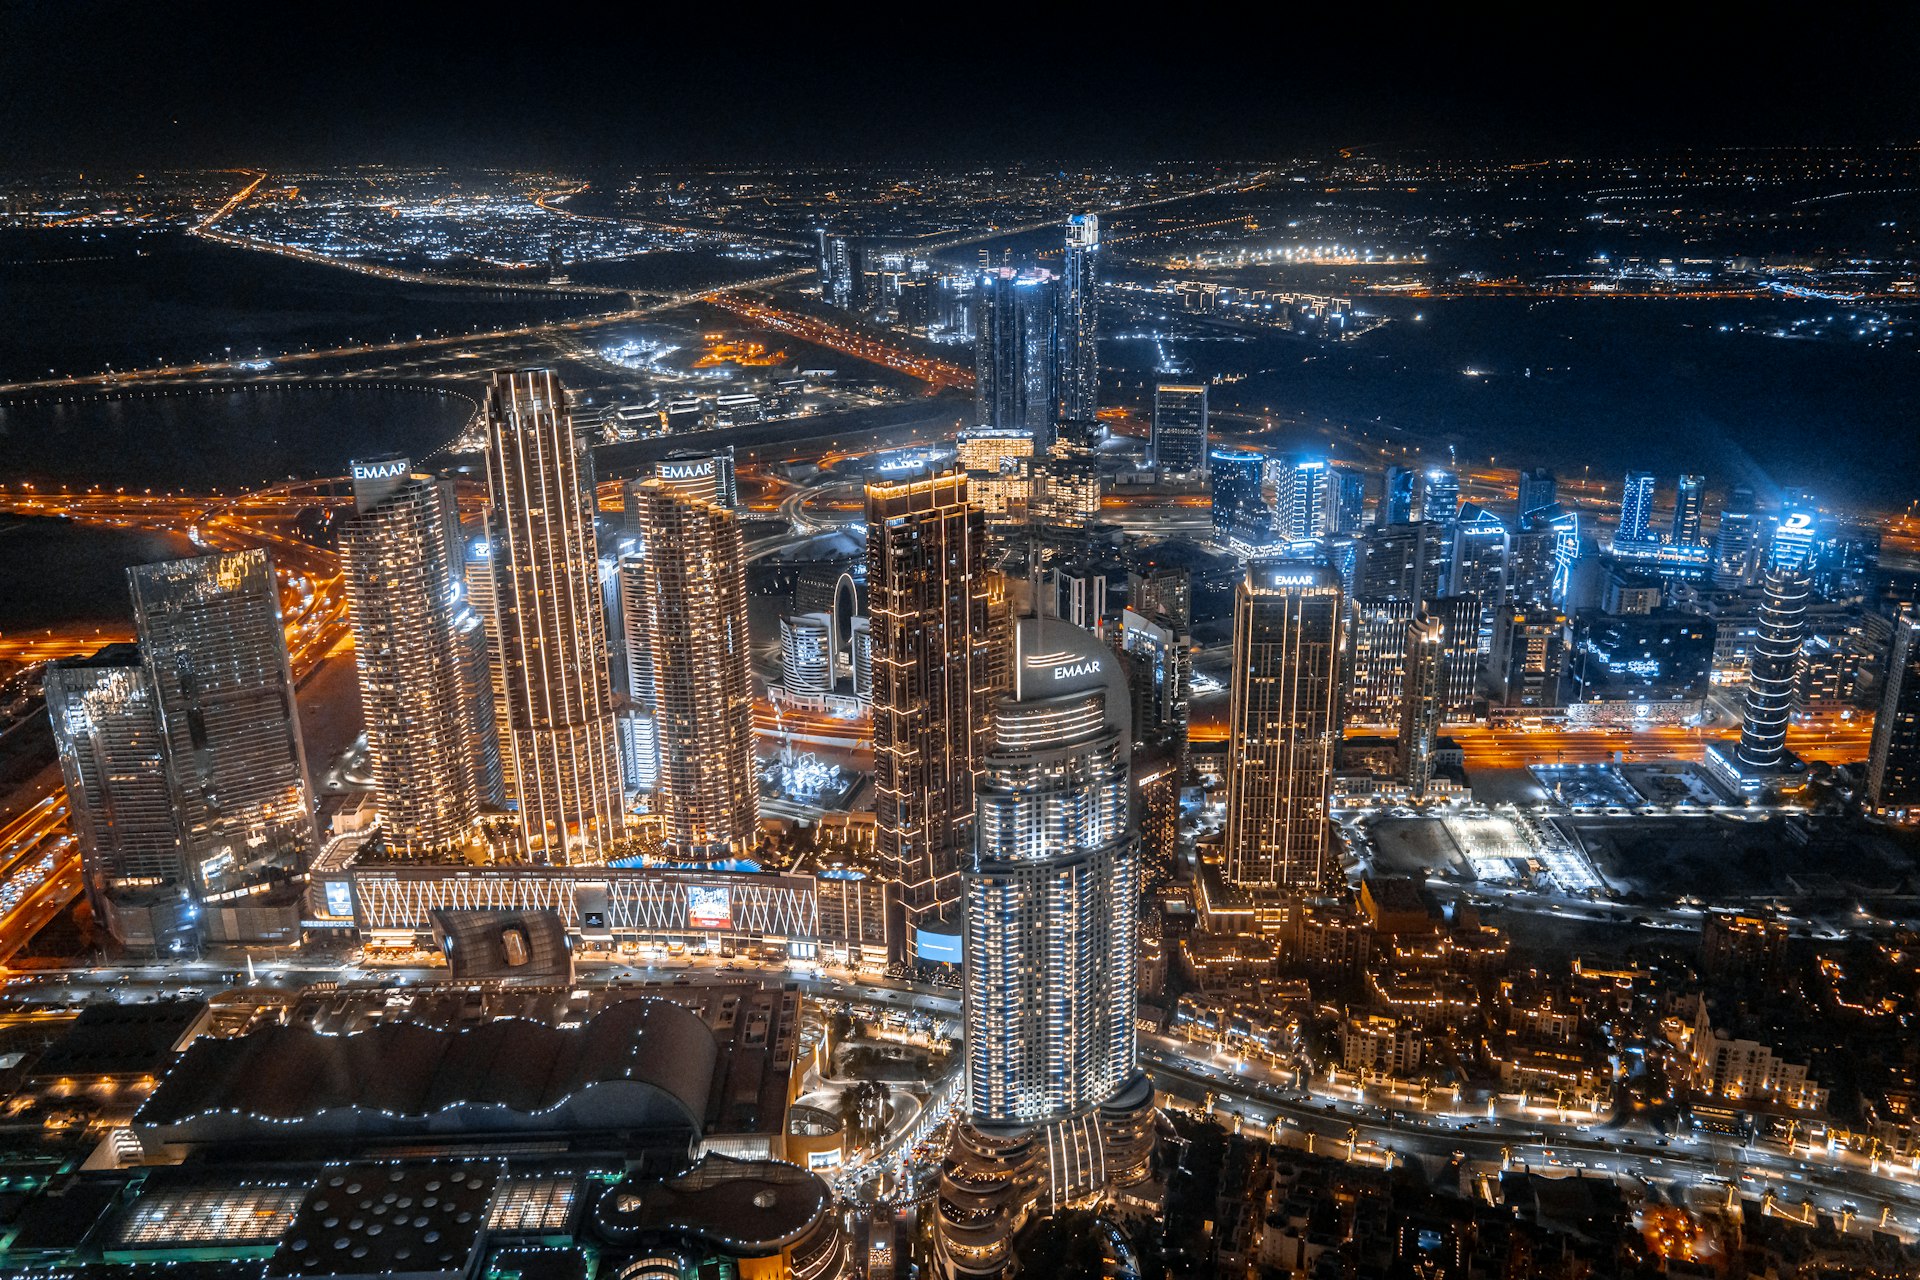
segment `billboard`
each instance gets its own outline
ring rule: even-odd
[[[688,923],[691,928],[712,929],[727,929],[732,927],[729,889],[722,887],[695,885],[687,888],[688,914]]]

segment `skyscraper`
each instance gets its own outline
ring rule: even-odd
[[[1421,521],[1403,525],[1376,525],[1366,531],[1360,549],[1358,570],[1359,594],[1369,598],[1421,599],[1440,594],[1447,566],[1446,544],[1451,532],[1434,522]]]
[[[1749,651],[1749,677],[1744,700],[1742,733],[1738,749],[1739,763],[1751,772],[1778,769],[1786,760],[1785,742],[1791,711],[1792,692],[1811,591],[1809,566],[1815,534],[1812,510],[1797,508],[1789,498],[1775,533],[1762,583],[1763,595],[1758,632]]]
[[[1071,215],[1067,220],[1064,255],[1058,293],[1057,344],[1058,420],[1087,424],[1095,420],[1098,406],[1098,373],[1097,344],[1098,310],[1096,271],[1099,248],[1099,218],[1093,213]]]
[[[978,797],[977,844],[965,875],[966,969],[965,980],[966,1110],[941,1183],[940,1248],[951,1270],[966,1275],[1003,1275],[1013,1236],[1037,1200],[1054,1208],[1145,1174],[1151,1093],[1136,1065],[1135,1014],[1139,851],[1130,823],[1128,694],[1116,657],[1089,634],[1052,619],[1022,618],[1017,623],[1013,688],[997,697]]]
[[[465,842],[473,832],[483,797],[485,751],[497,748],[483,650],[474,641],[484,635],[479,618],[466,606],[461,585],[458,514],[450,483],[412,473],[405,457],[354,461],[355,512],[340,526],[339,539],[371,765],[379,800],[382,832],[389,847],[404,854],[443,852]]]
[[[72,829],[80,847],[83,876],[94,914],[122,946],[137,952],[165,953],[194,945],[192,884],[169,792],[163,746],[152,684],[135,644],[115,644],[84,658],[49,663],[44,674],[45,697],[64,783]]]
[[[1275,493],[1277,531],[1283,540],[1294,541],[1317,538],[1326,532],[1330,504],[1327,497],[1330,475],[1327,460],[1320,458],[1297,458],[1270,461],[1268,469]]]
[[[958,961],[957,949],[942,951],[943,941],[957,939],[957,923],[947,911],[958,902],[960,861],[971,846],[975,789],[990,711],[989,606],[984,522],[959,473],[908,482],[867,486],[868,585],[875,759],[876,854],[886,876],[898,885],[907,929],[897,940],[914,954],[931,947],[930,959]]]
[[[254,895],[260,886],[290,885],[316,851],[317,831],[274,571],[266,551],[256,549],[129,568],[141,656],[154,694],[172,806],[181,829],[185,862],[196,895],[204,902],[229,902]]]
[[[1065,1117],[1108,1099],[1135,1070],[1133,1029],[1136,851],[1129,823],[1130,698],[1117,662],[1095,637],[1054,619],[1022,618],[1016,622],[1015,688],[995,699],[992,734],[978,791],[976,852],[966,873],[968,1107],[976,1123],[1029,1125]]]
[[[1683,546],[1693,546],[1703,543],[1702,521],[1705,493],[1705,478],[1697,474],[1681,474],[1678,480],[1675,507],[1671,528],[1671,542]]]
[[[1424,613],[1410,624],[1406,644],[1405,681],[1398,738],[1401,779],[1414,797],[1424,797],[1433,779],[1439,728],[1444,714],[1445,626],[1440,619]]]
[[[1479,605],[1478,645],[1483,655],[1491,654],[1495,616],[1508,600],[1509,534],[1504,522],[1491,511],[1471,502],[1463,504],[1454,527],[1446,591],[1450,595],[1475,597]]]
[[[1380,525],[1402,525],[1413,521],[1414,505],[1414,472],[1407,468],[1391,465],[1386,468],[1382,498],[1377,514],[1376,523]]]
[[[1754,493],[1748,486],[1736,486],[1730,492],[1720,516],[1715,538],[1712,580],[1716,590],[1737,590],[1746,583],[1752,570],[1753,555],[1757,540],[1757,528],[1753,509]]]
[[[1653,472],[1636,471],[1627,473],[1623,487],[1620,512],[1614,542],[1628,545],[1647,543],[1650,539],[1652,510],[1657,480]]]
[[[1317,892],[1329,878],[1328,789],[1339,732],[1340,668],[1345,610],[1341,590],[1332,570],[1308,564],[1272,562],[1251,566],[1235,592],[1225,839],[1226,877],[1233,884],[1256,891]]]
[[[975,423],[982,427],[1023,429],[1034,434],[1037,452],[1044,454],[1053,444],[1055,413],[1052,366],[1054,351],[1054,276],[1044,271],[1017,272],[1009,267],[983,272],[977,288],[975,358],[976,388]]]
[[[624,835],[623,792],[594,526],[596,499],[587,444],[572,429],[565,392],[549,369],[495,373],[486,396],[488,510],[486,524],[493,576],[489,638],[497,653],[504,717],[500,732],[517,802],[524,848],[531,857],[546,862],[595,861]]]
[[[1523,527],[1527,522],[1527,518],[1535,512],[1553,505],[1557,499],[1557,483],[1554,474],[1544,467],[1521,473],[1518,480],[1516,513]]]
[[[1150,445],[1150,465],[1164,474],[1192,474],[1206,469],[1208,428],[1208,387],[1204,384],[1157,384],[1155,390]]]
[[[744,552],[737,517],[731,510],[675,489],[669,481],[657,478],[632,487],[646,556],[645,595],[660,768],[655,799],[664,845],[677,860],[719,861],[752,853],[757,846],[759,817]]]
[[[1460,489],[1458,475],[1445,468],[1433,467],[1421,472],[1421,493],[1420,520],[1448,526],[1456,518],[1460,502]]]
[[[1909,609],[1895,624],[1887,680],[1875,721],[1866,777],[1865,802],[1869,812],[1894,821],[1909,822],[1920,821],[1920,614]]]

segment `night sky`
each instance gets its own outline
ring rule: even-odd
[[[1760,7],[1712,21],[1597,7],[1501,8],[1500,21],[1396,16],[1393,6],[1336,6],[1336,17],[1294,18],[1288,7],[1210,7],[1158,7],[1070,5],[1005,12],[966,4],[834,13],[733,4],[686,6],[664,18],[651,4],[619,5],[609,19],[565,5],[129,4],[59,0],[0,0],[0,168],[392,162],[570,164],[925,162],[1064,163],[1288,158],[1339,146],[1426,147],[1458,153],[1624,152],[1641,147],[1775,143],[1913,142],[1920,139],[1920,102],[1909,82],[1920,11],[1848,17],[1845,6],[1773,19]]]

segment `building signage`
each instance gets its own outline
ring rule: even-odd
[[[1280,573],[1274,575],[1271,581],[1271,585],[1276,588],[1284,588],[1307,587],[1317,585],[1316,575],[1309,573]]]
[[[357,481],[394,479],[405,477],[410,472],[410,460],[403,458],[368,463],[356,462],[352,463],[352,478]]]
[[[663,462],[658,465],[658,475],[664,480],[679,481],[708,477],[714,474],[715,464],[711,458],[695,462]]]
[[[687,890],[689,927],[704,929],[727,929],[732,927],[729,888],[717,886],[689,886]]]
[[[1096,659],[1089,659],[1077,663],[1057,665],[1053,668],[1053,679],[1057,681],[1097,673],[1100,669],[1100,662]]]

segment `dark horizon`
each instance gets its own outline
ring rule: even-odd
[[[244,18],[203,4],[183,11],[100,3],[14,7],[0,18],[0,154],[13,169],[434,164],[462,167],[971,164],[1089,165],[1274,160],[1348,147],[1437,149],[1452,154],[1596,154],[1749,145],[1912,144],[1920,140],[1920,105],[1907,90],[1903,62],[1920,43],[1920,14],[1884,14],[1794,35],[1791,63],[1724,25],[1691,18],[1613,19],[1574,31],[1535,25],[1385,22],[1342,28],[1316,17],[1251,31],[1233,27],[1086,33],[1021,24],[993,36],[823,15],[750,29],[671,16],[627,28],[577,16],[510,34],[474,21],[471,10],[353,8]]]

